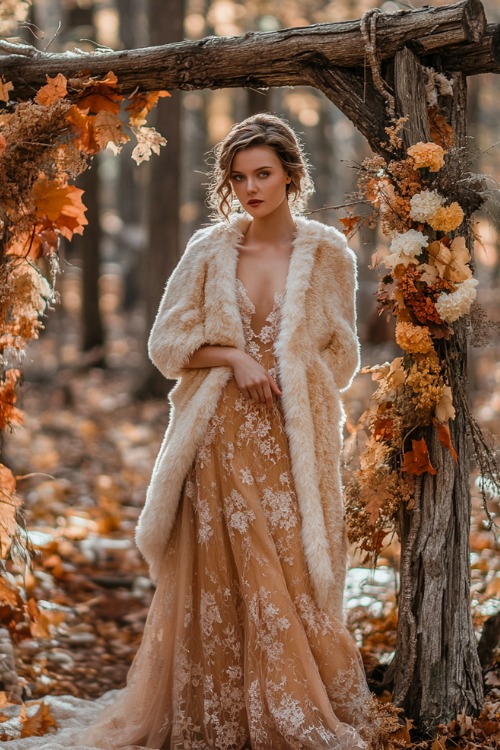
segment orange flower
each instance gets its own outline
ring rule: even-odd
[[[428,222],[433,229],[447,233],[455,230],[463,222],[464,216],[463,210],[457,202],[454,202],[448,206],[439,208],[434,215]]]
[[[407,150],[408,155],[412,157],[417,169],[424,168],[428,168],[432,172],[437,172],[444,164],[444,156],[445,152],[443,148],[437,144],[430,142],[419,142]]]
[[[429,330],[426,326],[416,326],[409,322],[397,322],[395,335],[397,344],[405,351],[411,353],[417,353],[426,354],[433,350],[433,345],[431,336]]]

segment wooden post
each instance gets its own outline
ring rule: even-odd
[[[480,710],[482,702],[482,678],[470,608],[470,582],[469,543],[471,505],[466,437],[465,411],[459,401],[460,386],[465,385],[466,369],[467,337],[465,325],[461,322],[454,325],[455,332],[451,340],[439,342],[438,354],[452,359],[452,390],[457,407],[455,420],[450,423],[452,439],[458,458],[456,465],[450,452],[439,442],[435,428],[429,428],[426,438],[432,465],[439,469],[436,475],[425,474],[417,478],[414,510],[401,513],[401,542],[402,546],[401,589],[397,649],[394,668],[395,702],[404,707],[406,716],[413,719],[421,733],[432,732],[438,723],[447,723],[459,713],[474,714]],[[404,135],[405,146],[429,139],[423,72],[413,53],[406,48],[395,55],[394,87],[399,114],[411,117]],[[455,74],[451,117],[455,135],[453,159],[462,159],[465,143],[466,121],[466,84],[464,74]],[[470,248],[471,238],[469,229],[465,238]]]

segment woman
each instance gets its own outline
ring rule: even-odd
[[[195,233],[168,284],[149,340],[150,356],[166,378],[179,380],[170,394],[171,418],[154,470],[135,537],[157,586],[140,649],[129,672],[126,688],[81,739],[82,747],[287,750],[298,748],[364,748],[372,744],[376,720],[360,657],[342,622],[346,553],[339,460],[344,414],[338,392],[348,387],[360,363],[355,324],[356,259],[339,231],[298,215],[312,186],[298,139],[282,119],[262,113],[234,126],[217,150],[211,197],[223,220]],[[233,201],[238,202],[243,212],[233,213]]]

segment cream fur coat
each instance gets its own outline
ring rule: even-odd
[[[339,393],[348,387],[359,366],[359,346],[356,330],[355,299],[357,284],[355,257],[341,232],[313,220],[298,218],[282,310],[282,320],[275,346],[282,392],[281,396],[293,475],[302,521],[301,533],[312,586],[318,606],[341,617],[346,566],[346,549],[340,464],[344,412]],[[226,383],[233,375],[230,367],[195,369],[182,368],[193,352],[203,344],[231,346],[244,349],[245,341],[236,297],[235,280],[238,254],[235,245],[247,229],[250,217],[244,214],[195,232],[167,285],[149,340],[150,357],[167,379],[179,379],[169,396],[171,407],[169,424],[156,461],[136,532],[136,544],[150,566],[151,577],[157,581],[179,504],[183,483]]]

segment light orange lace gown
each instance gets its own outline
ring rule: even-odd
[[[275,398],[271,409],[242,397],[233,379],[225,389],[187,479],[160,580],[150,610],[142,645],[129,672],[127,687],[118,700],[106,710],[98,725],[83,738],[90,747],[213,750],[263,750],[365,748],[356,730],[369,734],[371,700],[358,651],[341,621],[316,609],[300,538],[300,516],[293,484],[280,400]],[[241,281],[236,281],[247,351],[279,381],[273,347],[279,323],[282,295],[276,295],[274,308],[257,336],[250,323],[255,310]]]

